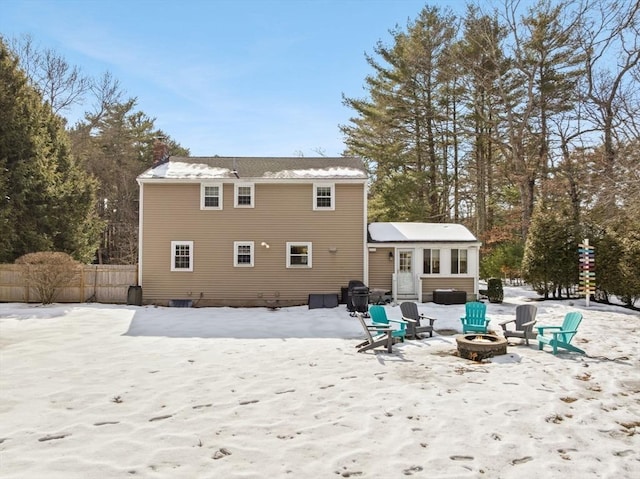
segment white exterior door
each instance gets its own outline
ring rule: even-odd
[[[416,295],[415,282],[414,265],[415,251],[412,249],[397,249],[397,290],[398,296],[408,297],[412,297]]]

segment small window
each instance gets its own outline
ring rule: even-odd
[[[194,249],[193,245],[193,241],[171,241],[171,271],[182,271],[189,272],[193,271],[193,253]]]
[[[312,268],[312,243],[308,242],[299,243],[289,242],[286,244],[287,250],[287,268]]]
[[[440,249],[425,249],[423,257],[423,274],[440,274]]]
[[[254,267],[254,242],[234,242],[234,267]]]
[[[467,249],[451,249],[451,274],[468,274],[467,261]]]
[[[235,184],[235,199],[234,206],[241,208],[254,208],[254,184]]]
[[[220,183],[207,183],[201,185],[201,209],[221,210],[223,203],[223,185]]]
[[[313,184],[314,192],[314,199],[313,210],[335,210],[335,202],[334,198],[335,194],[335,189],[333,184]]]

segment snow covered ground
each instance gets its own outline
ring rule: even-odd
[[[515,340],[504,355],[482,364],[456,357],[455,337],[449,330],[459,330],[464,305],[420,304],[420,311],[437,318],[435,337],[396,345],[393,354],[378,352],[357,353],[354,347],[363,336],[359,323],[342,307],[331,309],[283,308],[279,310],[218,308],[168,308],[89,304],[58,304],[48,306],[0,303],[0,477],[5,478],[190,478],[331,477],[520,478],[524,477],[603,478],[637,478],[640,464],[640,314],[618,307],[566,300],[538,302],[538,324],[560,324],[566,312],[578,309],[585,315],[574,342],[588,354],[539,352],[535,341],[528,347]],[[502,304],[487,304],[492,329],[499,331],[498,322],[514,317],[515,306],[536,297],[525,288],[508,288]],[[399,306],[388,305],[388,317],[400,317]]]

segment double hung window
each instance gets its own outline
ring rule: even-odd
[[[287,268],[312,268],[312,243],[308,242],[287,242],[286,246],[287,250]]]
[[[247,242],[236,241],[234,244],[234,267],[254,267],[254,241]]]
[[[194,244],[193,241],[171,241],[171,271],[178,271],[189,272],[193,271]]]
[[[314,197],[313,210],[335,210],[335,188],[334,184],[328,183],[317,183],[313,185],[314,191]]]
[[[223,185],[220,183],[203,183],[201,186],[201,209],[214,210],[221,210],[223,206]]]
[[[248,183],[236,183],[234,186],[234,206],[237,208],[253,208],[255,203],[255,191],[254,184]]]

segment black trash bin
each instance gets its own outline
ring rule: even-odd
[[[349,288],[347,287],[341,287],[340,304],[348,304],[349,300]]]
[[[133,305],[142,306],[142,287],[137,285],[132,285],[128,287],[127,301],[127,305]]]
[[[354,287],[351,294],[352,308],[354,313],[359,312],[364,314],[368,314],[369,292],[369,288],[365,286],[360,286],[358,287]]]

